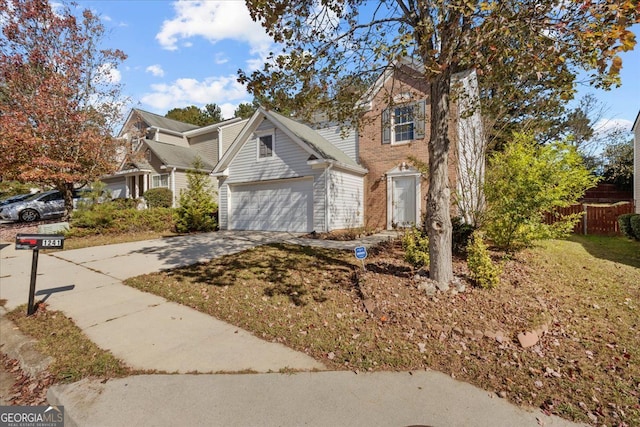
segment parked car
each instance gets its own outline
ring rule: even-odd
[[[13,203],[21,201],[26,199],[34,195],[34,193],[29,193],[25,194],[21,194],[8,197],[1,200],[0,201],[0,206],[4,206]]]
[[[62,193],[57,190],[52,190],[45,192],[36,194],[23,200],[11,203],[0,207],[0,218],[5,220],[29,222],[44,219],[60,217],[64,214],[64,199]],[[74,207],[76,207],[78,200],[82,200],[88,198],[91,189],[78,189],[73,191]]]

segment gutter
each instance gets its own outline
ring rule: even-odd
[[[368,173],[368,169],[355,165],[350,165],[346,164],[333,160],[318,159],[316,160],[310,160],[306,162],[313,169],[325,167],[335,167],[335,168],[363,175],[363,176]]]

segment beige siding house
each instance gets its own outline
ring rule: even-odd
[[[196,159],[201,159],[203,171],[210,172],[215,166],[226,149],[248,121],[236,118],[212,125],[201,127],[177,121],[138,109],[132,109],[118,136],[127,141],[127,152],[122,154],[121,164],[116,173],[102,179],[113,198],[141,198],[148,189],[163,187],[172,190],[175,207],[181,191],[187,187],[187,171],[193,168]],[[217,193],[217,180],[211,176],[211,185]]]
[[[363,227],[364,209],[364,177],[367,171],[352,158],[317,131],[306,125],[268,110],[259,108],[239,134],[212,172],[219,180],[219,223],[221,229],[303,232],[325,232],[337,229]],[[345,144],[344,148],[355,156],[355,149]],[[328,130],[325,135],[333,135],[334,131]]]

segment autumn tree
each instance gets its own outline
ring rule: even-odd
[[[221,108],[214,103],[212,104],[207,104],[204,108],[200,108],[194,105],[182,108],[175,108],[167,112],[166,117],[175,120],[199,126],[205,126],[218,123],[224,120],[222,115]]]
[[[507,68],[510,73],[506,77],[520,81],[551,78],[562,71],[569,97],[577,68],[593,70],[593,83],[605,88],[618,83],[621,60],[617,53],[634,48],[634,34],[627,29],[638,20],[637,2],[630,0],[573,1],[541,0],[530,1],[384,0],[373,2],[362,0],[337,0],[319,2],[315,0],[246,0],[253,19],[262,23],[272,38],[283,47],[282,51],[271,56],[263,68],[249,74],[239,71],[239,79],[254,93],[276,102],[289,99],[295,104],[292,111],[303,111],[302,106],[321,109],[333,119],[341,121],[351,119],[358,123],[358,101],[370,82],[389,65],[406,56],[420,60],[424,68],[423,77],[430,85],[429,183],[426,220],[430,245],[430,276],[443,285],[452,281],[450,194],[447,162],[450,146],[448,123],[451,101],[451,80],[454,73],[475,68],[481,75],[494,75]]]
[[[98,17],[88,10],[83,10],[78,17],[68,5],[59,5],[55,9],[45,0],[0,0],[0,161],[3,178],[34,182],[55,187],[64,194],[67,219],[72,209],[72,190],[75,185],[88,183],[111,171],[117,166],[114,160],[119,143],[111,137],[110,131],[119,118],[123,101],[120,97],[120,85],[112,75],[118,64],[126,58],[122,51],[100,48],[105,31]]]

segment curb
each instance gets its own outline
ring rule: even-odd
[[[37,341],[23,334],[13,322],[6,317],[7,310],[1,307],[0,312],[0,329],[2,332],[0,335],[0,351],[12,359],[15,359],[19,361],[21,369],[31,377],[35,377],[42,372],[45,371],[54,360],[51,356],[46,356],[39,352],[36,348]]]

